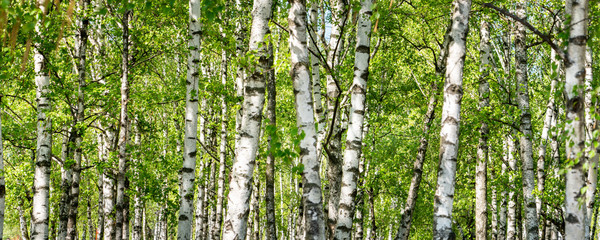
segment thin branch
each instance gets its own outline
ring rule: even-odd
[[[545,42],[549,44],[551,48],[555,50],[558,55],[566,62],[568,59],[565,52],[552,40],[552,36],[541,32],[533,26],[525,19],[520,18],[506,9],[504,8],[500,8],[496,6],[491,3],[482,3],[481,5],[492,9],[520,23],[542,39]]]

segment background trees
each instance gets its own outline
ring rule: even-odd
[[[277,1],[267,2],[208,0],[194,2],[202,29],[189,22],[189,1],[36,1],[0,1],[0,111],[5,193],[4,237],[26,236],[30,238],[97,238],[170,239],[182,232],[181,239],[231,239],[230,231],[249,239],[300,238],[316,224],[323,224],[323,238],[334,238],[335,228],[358,239],[401,238],[432,239],[439,165],[441,147],[449,143],[440,137],[444,104],[438,103],[445,73],[459,70],[450,66],[455,51],[445,51],[446,45],[463,38],[447,35],[453,12],[471,15],[456,26],[466,30],[462,76],[461,100],[459,138],[455,158],[455,176],[448,186],[454,189],[447,230],[460,239],[475,237],[477,224],[480,235],[488,238],[573,236],[598,237],[595,174],[596,170],[598,80],[592,76],[597,72],[598,6],[580,1],[548,1],[538,2],[496,1],[492,4],[473,3],[470,11],[456,9],[450,1],[415,0],[409,1],[380,0],[362,13],[360,1]],[[347,171],[357,175],[357,194],[342,180],[344,157]],[[354,219],[350,223],[338,202],[352,207]],[[367,19],[372,21],[370,41],[362,36]],[[321,209],[324,215],[307,220],[309,209]],[[353,78],[365,79],[368,84],[362,92]],[[319,190],[320,202],[306,193]],[[357,107],[363,92],[365,108]],[[481,190],[476,205],[476,180]],[[237,213],[232,206],[248,205]],[[364,114],[364,123],[352,116]],[[363,62],[368,58],[368,76]]]

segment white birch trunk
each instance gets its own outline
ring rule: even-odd
[[[590,47],[587,47],[586,52],[586,62],[585,66],[586,70],[585,81],[585,113],[586,135],[586,146],[590,146],[586,150],[587,158],[589,162],[587,178],[586,205],[587,208],[586,213],[586,234],[585,239],[592,239],[593,231],[591,231],[592,219],[594,215],[595,199],[598,176],[598,166],[599,153],[597,148],[594,148],[594,144],[598,142],[593,137],[593,133],[597,128],[597,123],[595,119],[593,119],[593,114],[594,107],[592,101],[593,88],[592,84],[593,80],[592,55],[592,51]]]
[[[35,168],[33,190],[32,216],[31,237],[32,240],[48,240],[49,204],[50,172],[51,168],[52,128],[52,122],[48,115],[51,110],[51,101],[48,96],[50,92],[49,88],[50,82],[50,77],[46,66],[47,61],[42,51],[43,49],[41,41],[34,48],[34,58],[37,108],[37,134],[36,155],[37,153]],[[43,14],[47,14],[48,10],[43,0],[38,0],[38,4]],[[43,22],[43,18],[38,21],[35,27],[36,32],[40,35]]]
[[[480,134],[477,152],[477,161],[475,181],[476,200],[475,213],[475,236],[477,240],[483,240],[487,239],[487,216],[488,212],[487,205],[487,172],[488,150],[488,141],[489,130],[487,120],[483,119],[479,131]],[[490,39],[489,25],[486,20],[481,20],[480,35],[480,75],[478,91],[479,93],[479,101],[478,110],[481,112],[485,112],[490,105],[489,102],[489,97],[490,91],[488,82],[490,61],[490,47],[489,43]]]
[[[134,197],[134,216],[132,236],[132,240],[141,240],[143,237],[143,212],[144,204],[142,201],[142,192],[138,183],[138,187],[136,187],[136,193]],[[140,124],[136,116],[135,119],[136,124],[134,129],[135,133],[134,143],[137,148],[140,153],[141,151],[141,135],[139,127],[136,127]],[[140,177],[141,165],[141,159],[135,159],[136,164],[136,171],[135,173],[138,181],[141,181]]]
[[[131,14],[131,10],[127,10],[123,13],[121,25],[123,29],[122,38],[123,47],[122,52],[122,73],[120,90],[121,94],[121,101],[119,127],[118,148],[118,165],[116,193],[115,207],[116,211],[115,230],[115,240],[121,240],[123,237],[124,224],[129,221],[126,220],[123,212],[126,204],[126,188],[128,161],[128,155],[127,148],[129,137],[129,118],[128,114],[129,92],[128,63],[129,65],[129,19]]]
[[[259,60],[257,68],[249,77],[244,80],[244,90],[243,111],[239,133],[240,137],[239,141],[239,145],[236,145],[237,153],[232,169],[227,208],[227,216],[224,223],[223,239],[228,240],[241,240],[245,239],[245,233],[249,208],[248,204],[251,193],[251,183],[258,147],[261,128],[262,112],[265,99],[265,83],[267,72],[270,67],[268,65],[266,49],[265,38],[269,31],[268,23],[271,17],[272,0],[255,0],[253,8],[253,16],[251,33],[249,45],[250,51],[255,51]]]
[[[342,136],[342,132],[340,128],[341,118],[341,108],[339,104],[340,91],[339,86],[336,82],[336,74],[340,61],[344,46],[343,37],[342,39],[343,30],[347,20],[347,5],[345,0],[335,0],[331,2],[331,12],[332,24],[331,28],[330,41],[328,46],[329,50],[326,61],[328,70],[326,75],[327,81],[327,110],[329,125],[326,135],[325,144],[321,147],[325,148],[328,158],[327,169],[327,173],[329,184],[327,220],[327,230],[329,238],[333,239],[336,225],[339,201],[339,193],[341,185],[342,169],[342,145],[341,140]]]
[[[224,91],[221,97],[221,123],[220,138],[219,153],[220,151],[219,160],[219,167],[217,189],[217,196],[215,220],[212,239],[216,240],[220,239],[222,227],[222,225],[225,181],[225,172],[227,153],[227,135],[228,117],[227,110],[228,108],[226,99],[227,79],[228,57],[226,51],[222,49],[221,70],[221,83]],[[227,38],[226,37],[221,27],[221,33],[223,38]]]
[[[197,188],[198,192],[196,199],[195,214],[195,231],[194,235],[196,240],[204,240],[204,231],[203,227],[205,221],[203,215],[205,201],[204,200],[205,195],[204,188],[204,179],[203,175],[204,169],[204,165],[205,164],[201,163],[198,171],[199,173]]]
[[[509,188],[507,208],[506,238],[508,240],[517,240],[517,209],[515,181],[516,169],[517,171],[516,160],[514,155],[515,149],[515,142],[511,133],[506,138],[506,143],[507,147],[508,157],[507,161],[509,165],[508,167],[509,181]]]
[[[458,154],[461,100],[463,92],[462,89],[462,81],[464,61],[466,50],[466,38],[468,30],[468,23],[471,6],[471,0],[454,0],[452,6],[452,19],[451,30],[447,33],[450,38],[448,45],[448,54],[446,62],[446,70],[445,75],[446,81],[444,87],[444,100],[442,110],[440,137],[440,159],[434,205],[433,232],[433,239],[450,239],[454,238],[454,234],[452,230],[452,207],[455,187],[456,165]]]
[[[109,167],[104,169],[103,180],[103,200],[104,230],[104,240],[115,240],[115,213],[115,197],[114,199],[115,175],[113,169]],[[107,135],[104,139],[102,145],[103,161],[106,162],[108,157],[110,148],[114,141],[115,136],[113,128],[109,126],[107,131]]]
[[[321,98],[320,64],[321,62],[317,45],[318,40],[316,28],[318,30],[318,13],[317,9],[319,1],[313,0],[310,9],[310,22],[309,37],[307,40],[309,43],[312,87],[314,103],[314,116],[318,123],[317,128],[318,135],[317,150],[320,159],[323,141],[325,134],[325,119]]]
[[[70,211],[69,204],[69,197],[71,188],[73,171],[72,170],[72,166],[69,162],[71,161],[71,154],[70,139],[72,136],[73,129],[66,130],[66,134],[63,140],[62,148],[61,153],[61,157],[63,162],[61,165],[61,185],[60,187],[61,195],[59,203],[58,226],[57,235],[56,239],[62,240],[66,239],[67,235],[67,226],[69,211]]]
[[[343,239],[347,240],[351,239],[351,234],[353,219],[355,208],[355,199],[357,191],[357,181],[359,177],[359,165],[362,149],[364,120],[366,108],[365,106],[366,100],[367,85],[369,73],[371,24],[372,4],[372,0],[361,0],[361,8],[359,14],[356,37],[357,42],[355,52],[354,76],[353,83],[351,87],[351,108],[349,112],[349,124],[346,139],[346,146],[344,154],[342,183],[336,227],[334,239],[342,240]]]
[[[266,216],[266,238],[270,240],[277,240],[277,233],[275,213],[276,209],[275,204],[275,188],[274,184],[275,170],[275,158],[272,151],[273,145],[273,137],[276,137],[277,132],[276,113],[276,81],[274,69],[271,69],[267,80],[267,89],[268,93],[267,98],[267,104],[266,117],[268,121],[268,126],[276,130],[267,136],[267,152],[265,172],[265,194]],[[269,57],[270,65],[273,65],[273,44],[269,44]],[[281,217],[283,217],[282,213]]]
[[[19,220],[19,229],[21,236],[20,240],[28,240],[30,239],[29,234],[27,227],[27,222],[25,217],[25,213],[22,206],[23,205],[23,201],[21,201],[21,205],[19,205],[16,207],[18,212]]]
[[[536,207],[539,220],[543,210],[541,195],[544,194],[546,173],[545,172],[546,154],[549,136],[549,132],[553,121],[557,116],[555,116],[555,95],[557,86],[561,71],[558,69],[562,69],[562,61],[559,61],[556,57],[556,53],[553,49],[551,55],[552,60],[552,64],[556,66],[556,70],[553,70],[553,77],[551,84],[550,92],[544,119],[544,124],[542,129],[540,142],[538,151],[537,172],[537,189],[539,193],[536,199]]]
[[[522,162],[522,177],[524,208],[524,230],[523,239],[530,240],[537,240],[539,235],[538,232],[538,220],[535,202],[535,196],[532,194],[535,189],[535,175],[532,138],[533,136],[532,130],[528,88],[528,69],[527,65],[528,59],[526,45],[526,33],[524,24],[517,23],[515,35],[515,66],[517,85],[517,102],[520,113],[520,129],[521,133],[519,142],[520,146],[520,158]],[[526,8],[526,2],[520,0],[517,4],[516,15],[520,18],[527,19]]]
[[[303,206],[303,211],[302,216],[304,220],[303,229],[304,227],[303,239],[325,240],[325,228],[323,216],[321,182],[319,171],[320,167],[317,150],[317,134],[315,126],[309,66],[307,42],[307,12],[304,0],[292,0],[288,18],[288,23],[290,27],[290,35],[289,39],[291,60],[290,63],[290,75],[292,78],[295,96],[296,122],[298,129],[298,133],[304,135],[299,144],[300,150],[300,159],[303,166],[302,176]]]
[[[84,130],[82,126],[85,119],[84,111],[85,101],[84,89],[87,85],[86,80],[86,56],[88,36],[88,31],[89,19],[86,13],[90,0],[85,0],[81,2],[80,10],[83,14],[79,22],[78,37],[77,41],[78,45],[77,49],[78,61],[77,65],[78,81],[78,93],[75,126],[73,127],[74,141],[74,155],[73,157],[75,164],[72,169],[73,174],[69,197],[69,201],[70,209],[68,214],[67,231],[67,240],[77,240],[77,221],[79,202],[79,190],[81,170],[82,152],[82,146]]]
[[[565,239],[584,239],[585,232],[586,208],[581,203],[585,198],[581,191],[585,185],[586,172],[583,168],[586,164],[585,157],[583,153],[585,149],[585,122],[583,89],[585,73],[585,55],[587,38],[588,6],[588,0],[568,0],[566,9],[571,10],[566,13],[570,16],[569,39],[569,43],[567,48],[566,71],[566,77],[564,93],[565,97],[566,119],[565,127],[566,139],[565,143],[567,163],[566,169],[565,210]]]
[[[194,188],[197,148],[198,104],[198,97],[199,93],[198,89],[199,75],[201,24],[200,20],[201,4],[199,0],[189,0],[189,7],[188,46],[190,50],[188,57],[188,66],[186,86],[186,101],[184,133],[184,143],[183,162],[181,170],[180,195],[180,205],[178,223],[177,240],[188,240],[192,239],[192,224],[193,216]]]

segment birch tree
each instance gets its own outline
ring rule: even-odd
[[[225,173],[227,153],[227,133],[228,117],[227,110],[228,108],[226,99],[227,95],[226,91],[227,87],[227,72],[228,64],[227,59],[228,55],[224,48],[221,53],[221,83],[224,90],[221,96],[221,128],[220,132],[219,159],[219,167],[217,189],[216,213],[212,239],[220,239],[222,227],[223,204],[224,200],[225,177]],[[220,32],[224,40],[226,37],[221,26]]]
[[[177,235],[178,240],[190,240],[192,237],[192,222],[195,174],[197,149],[196,143],[197,137],[198,113],[198,84],[199,80],[200,44],[201,25],[200,18],[201,2],[198,0],[189,0],[189,7],[188,46],[190,50],[188,57],[188,65],[186,87],[186,105],[185,110],[184,141],[183,163],[181,171],[179,220]]]
[[[485,119],[481,121],[479,141],[477,152],[477,156],[476,177],[475,181],[476,187],[476,204],[475,208],[476,232],[476,240],[485,240],[487,237],[487,216],[488,212],[487,207],[487,172],[488,150],[488,142],[489,128]],[[489,94],[490,94],[488,79],[489,75],[490,55],[490,47],[489,43],[490,39],[489,25],[486,20],[481,20],[480,35],[480,74],[478,91],[479,93],[479,103],[478,110],[485,113],[490,104]]]
[[[118,165],[115,207],[116,212],[115,223],[115,240],[122,240],[124,224],[128,224],[128,219],[125,219],[123,212],[126,206],[126,199],[127,197],[126,188],[128,161],[128,155],[127,148],[129,137],[129,118],[128,114],[129,92],[130,90],[128,72],[129,74],[129,19],[132,13],[131,10],[126,9],[123,14],[121,20],[122,20],[121,24],[123,29],[122,36],[123,49],[122,52],[122,63],[121,67],[122,73],[120,90],[121,94],[121,102],[119,126],[118,147]]]
[[[329,188],[327,208],[328,208],[327,216],[328,236],[332,239],[334,235],[336,225],[339,201],[342,172],[342,145],[341,140],[342,136],[342,132],[340,128],[341,118],[341,107],[339,106],[340,86],[337,80],[336,71],[340,63],[344,46],[344,41],[342,36],[347,19],[348,8],[345,0],[335,0],[331,2],[331,14],[332,22],[330,38],[328,45],[328,52],[326,62],[328,70],[326,75],[327,81],[327,110],[329,125],[327,131],[327,136],[323,147],[327,154],[328,159],[327,166],[327,173],[329,184]]]
[[[349,120],[349,125],[346,138],[346,147],[344,153],[342,184],[340,192],[340,199],[337,223],[334,239],[351,239],[351,233],[355,207],[355,199],[357,192],[357,184],[359,176],[359,163],[361,159],[363,134],[364,120],[366,109],[366,99],[367,85],[369,74],[370,52],[371,28],[372,0],[361,0],[361,8],[359,12],[356,39],[354,73],[353,83],[351,87],[351,106]]]
[[[36,33],[41,36],[34,49],[34,58],[37,108],[37,130],[36,157],[33,190],[32,219],[31,235],[30,236],[32,240],[44,240],[48,239],[49,207],[49,193],[52,147],[52,122],[48,115],[51,110],[51,100],[49,97],[50,92],[49,88],[50,84],[50,78],[47,66],[47,60],[43,52],[42,42],[45,41],[43,30],[43,18],[39,19],[35,27]],[[38,4],[43,15],[47,14],[48,10],[44,0],[38,0]]]
[[[452,6],[451,21],[451,30],[447,33],[450,38],[447,44],[448,52],[445,75],[446,81],[444,85],[444,97],[441,120],[440,141],[440,159],[434,205],[433,230],[433,239],[450,239],[454,238],[454,234],[452,230],[452,207],[455,187],[456,165],[458,154],[461,100],[463,92],[462,87],[462,82],[464,61],[466,50],[466,38],[468,30],[468,23],[471,6],[471,0],[454,0]]]
[[[528,70],[527,65],[528,59],[526,45],[526,36],[525,27],[522,23],[517,23],[515,35],[515,56],[517,88],[517,102],[520,113],[520,135],[519,144],[520,156],[522,163],[522,176],[524,208],[524,214],[525,228],[524,239],[530,240],[534,240],[538,239],[538,223],[537,214],[535,206],[535,197],[533,194],[535,187],[535,178],[533,152],[533,145],[531,139],[533,136],[531,124],[531,118],[528,88]],[[523,0],[517,3],[516,15],[522,19],[527,19],[526,12],[526,2]]]
[[[274,140],[277,141],[277,137],[276,98],[277,94],[276,87],[276,78],[274,69],[271,69],[266,83],[267,89],[267,104],[266,117],[268,122],[268,126],[275,130],[267,136],[267,150],[268,154],[266,157],[265,180],[265,194],[266,216],[266,233],[267,239],[277,240],[277,234],[275,212],[276,208],[275,203],[275,188],[274,184],[275,178],[275,157],[273,153],[274,149]],[[274,55],[272,42],[269,46],[269,65],[273,65]]]
[[[588,0],[567,0],[567,15],[570,16],[569,37],[569,43],[567,47],[567,59],[565,59],[566,72],[566,78],[564,92],[565,97],[566,119],[565,127],[566,139],[565,141],[567,162],[565,198],[565,239],[584,239],[585,230],[586,208],[581,204],[585,197],[581,192],[585,184],[585,179],[586,175],[583,168],[586,164],[585,158],[583,154],[585,147],[585,130],[584,97],[583,92],[585,73],[585,54],[587,38]]]
[[[303,239],[325,240],[325,228],[323,216],[322,202],[321,181],[319,172],[320,167],[317,150],[317,134],[315,126],[309,66],[307,39],[307,17],[306,4],[305,0],[293,0],[289,11],[288,20],[290,32],[289,42],[290,46],[290,75],[292,78],[295,98],[296,120],[296,124],[298,128],[298,132],[305,136],[300,141],[300,159],[303,166],[302,175],[302,200],[303,210],[302,217],[304,220],[303,229],[304,227]]]
[[[89,4],[91,0],[85,0],[80,3],[80,10],[82,14],[78,23],[77,56],[78,60],[77,65],[78,84],[77,103],[75,118],[75,125],[73,130],[74,138],[74,160],[75,164],[73,167],[72,183],[69,198],[70,210],[68,215],[67,230],[67,240],[75,240],[77,237],[77,221],[79,202],[79,197],[81,177],[81,164],[83,151],[82,147],[84,130],[82,126],[85,119],[85,95],[84,90],[87,86],[86,79],[86,69],[88,32],[89,18],[86,12]]]
[[[262,112],[265,99],[265,85],[268,69],[267,51],[265,41],[265,37],[269,32],[269,28],[268,23],[271,17],[271,12],[272,0],[255,0],[252,14],[253,18],[249,44],[249,50],[256,53],[258,60],[258,64],[255,71],[251,73],[248,77],[244,79],[244,91],[243,110],[239,132],[239,140],[236,144],[236,158],[232,167],[231,178],[229,186],[230,191],[228,196],[227,215],[224,222],[224,226],[223,239],[228,240],[241,239],[245,239],[247,219],[249,211],[248,205],[251,194],[251,183],[258,146],[261,128]]]

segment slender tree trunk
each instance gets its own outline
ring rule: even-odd
[[[321,98],[320,64],[321,62],[319,52],[317,45],[318,40],[316,28],[318,29],[318,0],[313,0],[311,4],[310,13],[310,28],[308,32],[310,34],[307,40],[309,43],[312,87],[314,103],[314,115],[317,122],[317,129],[318,135],[317,150],[320,159],[323,141],[325,134],[325,119]]]
[[[67,224],[69,215],[70,207],[69,203],[70,197],[69,197],[71,189],[72,182],[73,168],[71,161],[71,152],[70,139],[73,135],[73,129],[66,130],[66,135],[63,140],[61,157],[63,161],[61,168],[61,195],[59,205],[59,209],[57,237],[58,240],[62,240],[66,239],[67,235]]]
[[[594,107],[592,101],[593,88],[592,85],[593,78],[592,59],[592,51],[590,47],[587,47],[586,52],[586,60],[585,67],[586,71],[585,82],[585,98],[584,102],[585,106],[586,142],[586,146],[590,146],[585,150],[588,156],[594,152],[593,156],[588,157],[588,165],[586,200],[586,235],[586,239],[593,239],[589,237],[594,232],[590,232],[592,221],[594,215],[595,199],[596,190],[598,178],[598,161],[600,148],[594,148],[596,141],[593,137],[593,133],[597,128],[597,123],[593,116]]]
[[[290,32],[291,66],[290,74],[292,78],[295,96],[295,106],[297,114],[296,119],[299,134],[304,134],[304,138],[300,139],[300,160],[304,167],[302,171],[302,202],[303,208],[302,217],[304,222],[303,227],[304,228],[303,239],[325,240],[325,228],[323,216],[322,202],[321,181],[319,172],[320,168],[317,150],[317,134],[314,119],[313,102],[310,81],[309,64],[307,43],[306,12],[305,0],[293,0],[289,12],[288,23],[290,27]]]
[[[327,73],[327,111],[329,124],[328,135],[323,147],[325,148],[328,157],[327,170],[329,185],[327,221],[327,235],[333,240],[337,219],[342,173],[342,145],[341,140],[342,136],[342,132],[340,128],[341,118],[341,107],[339,106],[340,88],[339,83],[336,83],[336,72],[341,60],[341,54],[343,51],[343,40],[342,36],[348,15],[346,1],[342,0],[335,0],[331,2],[331,10],[332,22],[329,46],[329,51],[327,57],[327,65],[329,69]]]
[[[433,234],[433,239],[454,239],[454,234],[452,228],[452,208],[455,186],[456,165],[458,154],[461,100],[463,92],[462,89],[462,80],[464,61],[466,50],[466,38],[468,30],[468,22],[471,5],[471,0],[455,0],[453,3],[452,14],[452,27],[448,35],[450,40],[448,42],[448,54],[446,63],[445,74],[446,82],[444,88],[444,101],[442,111],[440,137],[440,159],[434,205]]]
[[[86,56],[88,36],[88,31],[89,19],[86,13],[90,0],[85,0],[81,2],[81,11],[83,15],[79,23],[77,47],[78,53],[77,53],[79,62],[77,64],[78,82],[78,95],[75,121],[75,125],[73,126],[74,142],[74,165],[72,169],[72,181],[70,189],[69,200],[70,209],[69,210],[67,228],[67,240],[77,240],[77,221],[79,202],[79,190],[81,170],[82,150],[82,146],[84,130],[82,126],[85,119],[84,111],[85,107],[85,100],[84,89],[87,85],[86,80]]]
[[[136,187],[136,192],[134,196],[134,216],[132,236],[132,240],[141,240],[143,237],[143,212],[144,204],[142,200],[142,190],[139,186],[142,180],[140,177],[141,165],[141,161],[138,157],[138,159],[134,159],[135,165],[135,174],[138,181],[139,181]],[[135,123],[134,127],[135,134],[134,143],[137,148],[138,153],[141,153],[141,135],[139,127],[139,122],[135,116]]]
[[[515,177],[517,168],[516,165],[516,160],[514,156],[515,148],[515,142],[511,133],[506,138],[506,143],[508,155],[508,159],[507,159],[509,166],[508,165],[509,183],[510,187],[509,188],[507,208],[506,240],[517,240],[517,212],[516,189],[516,184]]]
[[[583,168],[586,164],[586,159],[583,153],[585,146],[585,127],[584,100],[583,89],[585,73],[585,54],[587,38],[588,6],[588,0],[568,0],[566,9],[572,23],[569,28],[570,40],[567,48],[566,71],[566,77],[564,93],[565,97],[566,117],[565,127],[566,139],[565,143],[567,163],[566,169],[565,224],[565,239],[584,239],[585,232],[586,210],[580,203],[585,200],[585,196],[581,194],[581,190],[585,185],[586,172]]]
[[[521,133],[519,142],[520,146],[519,150],[522,163],[522,175],[524,210],[524,239],[531,240],[538,240],[538,221],[537,214],[533,192],[535,188],[535,175],[533,153],[531,118],[528,88],[528,73],[527,62],[528,60],[527,53],[525,25],[517,23],[515,35],[515,53],[517,89],[517,102],[520,113],[520,129]],[[526,19],[526,3],[520,0],[517,4],[516,14],[519,18]]]
[[[369,76],[370,48],[370,44],[372,4],[372,0],[361,0],[361,8],[359,14],[356,37],[355,61],[354,74],[351,97],[351,107],[349,119],[349,124],[346,141],[346,148],[344,154],[344,160],[342,182],[342,186],[340,192],[340,199],[337,223],[334,239],[351,239],[351,234],[355,205],[355,198],[357,191],[357,181],[359,177],[359,164],[362,150],[364,118],[368,76]]]
[[[265,194],[266,216],[266,238],[270,240],[277,240],[277,233],[275,213],[276,208],[275,205],[275,193],[274,180],[275,158],[273,153],[274,141],[277,141],[276,101],[276,80],[275,71],[271,68],[267,81],[267,104],[266,117],[271,130],[268,134],[267,139],[267,152],[265,172]],[[273,65],[273,44],[269,44],[269,65]]]
[[[252,224],[253,231],[252,231],[249,239],[260,240],[260,207],[260,198],[261,194],[260,179],[259,174],[252,180],[254,181],[253,198],[252,202],[254,210],[254,215],[253,226]],[[257,172],[261,172],[258,169],[260,169],[259,165],[257,163]]]
[[[28,240],[30,239],[29,234],[27,227],[27,221],[25,217],[25,213],[22,206],[23,205],[23,201],[21,201],[21,205],[19,205],[16,207],[18,212],[19,220],[19,229],[21,237],[21,240]]]
[[[242,58],[246,54],[247,50],[244,43],[244,39],[247,37],[246,32],[247,32],[245,20],[241,17],[236,23],[235,35],[236,37],[236,54],[238,58]],[[237,70],[235,83],[236,97],[240,99],[244,98],[244,82],[247,76],[244,67],[241,65],[239,65]],[[235,149],[235,155],[237,156],[240,143],[241,135],[241,129],[243,110],[243,100],[238,103],[239,108],[236,114],[236,118]],[[239,14],[239,16],[245,16],[245,8],[246,7],[242,6],[241,0],[235,0],[235,7]],[[235,162],[235,158],[232,160]]]
[[[205,202],[204,199],[205,195],[204,188],[204,165],[205,164],[201,163],[198,171],[199,173],[198,182],[197,186],[198,194],[196,199],[195,214],[195,240],[204,240],[204,234],[203,236],[204,231],[203,227],[205,221],[203,212],[205,207],[204,206]]]
[[[115,201],[114,190],[115,184],[114,171],[109,167],[104,169],[103,180],[103,204],[104,226],[104,240],[114,240],[116,232],[115,225]],[[103,161],[106,162],[109,154],[110,145],[114,144],[113,143],[114,135],[114,130],[109,125],[108,133],[103,142]]]
[[[491,239],[494,240],[498,240],[498,216],[499,218],[498,209],[498,200],[497,187],[495,186],[491,186],[491,191],[492,189],[491,196],[491,222],[490,226],[491,232]],[[492,168],[490,172],[490,177],[489,175],[490,182],[495,182],[496,180],[495,168]],[[488,151],[488,165],[494,164],[492,162],[492,158]]]
[[[240,137],[237,147],[236,159],[232,168],[227,210],[227,216],[224,223],[223,239],[230,240],[245,239],[245,233],[249,207],[248,204],[251,193],[250,185],[252,177],[257,153],[260,134],[261,129],[262,113],[264,102],[265,84],[269,67],[268,64],[268,56],[265,41],[265,37],[269,32],[268,23],[271,17],[272,0],[255,0],[254,4],[252,26],[249,47],[250,51],[256,51],[259,60],[257,68],[249,77],[244,80],[244,94],[243,111],[239,133]]]
[[[105,169],[98,173],[98,195],[97,220],[97,226],[96,230],[97,234],[95,240],[104,240],[104,203],[103,198],[104,184],[103,186],[105,173],[107,170]],[[98,133],[97,141],[98,149],[98,157],[99,161],[103,163],[105,162],[104,147],[104,140],[105,138],[104,133]]]
[[[221,70],[221,83],[223,87],[223,93],[221,97],[221,117],[220,144],[219,149],[220,153],[219,158],[219,171],[217,188],[217,198],[215,220],[213,231],[213,239],[220,239],[222,226],[224,194],[225,182],[225,172],[227,153],[227,135],[228,117],[227,110],[228,108],[226,100],[227,94],[226,95],[227,79],[227,70],[228,66],[227,62],[228,60],[226,51],[222,49]],[[223,38],[226,38],[226,36],[221,28],[221,33]]]
[[[48,239],[49,208],[49,194],[50,180],[52,137],[52,122],[48,115],[51,110],[51,101],[49,97],[50,92],[49,88],[50,82],[50,77],[46,66],[47,60],[42,52],[43,51],[42,42],[37,42],[34,51],[35,79],[36,86],[37,118],[37,130],[36,159],[33,188],[34,192],[33,197],[32,216],[31,239],[36,240],[44,240]],[[38,0],[38,4],[43,14],[47,14],[48,10],[44,0]],[[36,24],[35,29],[38,34],[42,34],[41,30],[43,22],[43,17]]]
[[[475,181],[476,185],[476,203],[475,211],[476,231],[475,236],[477,240],[483,240],[487,239],[487,216],[488,212],[487,205],[487,172],[488,150],[488,140],[489,130],[487,122],[484,118],[483,120],[481,120],[479,143],[477,151],[477,156],[476,177]],[[478,111],[485,113],[489,107],[489,95],[490,93],[488,80],[490,60],[489,29],[489,25],[486,20],[482,20],[480,30],[480,58],[481,64],[480,69],[479,90],[479,102]]]
[[[190,50],[188,57],[188,69],[186,85],[186,102],[185,117],[183,165],[181,170],[179,218],[177,236],[177,240],[188,240],[192,239],[192,231],[194,188],[196,161],[197,149],[196,142],[197,138],[198,114],[198,92],[199,73],[201,25],[200,18],[200,0],[189,0],[189,23],[188,36],[189,34],[188,46]]]
[[[549,137],[549,132],[553,121],[556,117],[554,113],[555,113],[555,95],[557,86],[561,71],[558,69],[562,69],[561,61],[556,58],[556,52],[552,49],[551,59],[552,57],[552,64],[556,66],[556,70],[553,70],[553,75],[555,75],[551,82],[551,87],[548,101],[547,106],[545,113],[544,124],[542,129],[540,142],[538,151],[537,170],[537,189],[539,193],[536,199],[536,206],[538,215],[538,219],[541,219],[542,211],[544,211],[541,196],[544,193],[546,173],[545,172],[546,154]],[[539,234],[542,236],[543,232]]]

